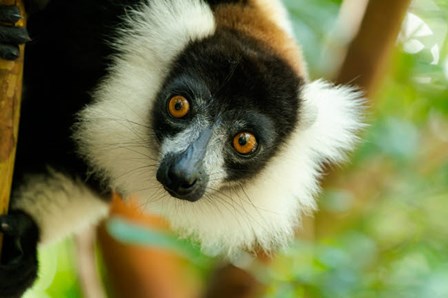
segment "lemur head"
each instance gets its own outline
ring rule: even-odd
[[[340,161],[355,142],[355,133],[359,128],[359,94],[348,87],[336,87],[322,81],[308,82],[299,51],[293,39],[280,2],[263,0],[235,1],[220,5],[208,4],[198,0],[172,1],[153,0],[132,13],[128,26],[116,41],[118,52],[109,74],[93,95],[97,101],[82,112],[76,134],[81,153],[90,163],[94,172],[104,177],[112,187],[126,195],[137,195],[148,210],[164,215],[176,230],[199,241],[204,248],[228,253],[258,247],[268,250],[283,245],[293,234],[302,213],[313,209],[320,166],[324,161]]]
[[[152,112],[152,123],[151,128],[155,133],[159,144],[161,161],[157,173],[157,178],[171,195],[180,199],[195,201],[205,196],[212,201],[219,198],[212,198],[214,192],[219,192],[222,187],[240,187],[260,172],[288,139],[298,123],[300,101],[299,92],[303,82],[285,61],[257,41],[245,36],[237,35],[229,30],[221,30],[212,36],[200,41],[193,42],[177,57],[157,97]]]

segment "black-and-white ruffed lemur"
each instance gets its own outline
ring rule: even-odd
[[[36,250],[38,245],[58,240],[107,216],[110,191],[138,197],[148,211],[164,216],[178,234],[194,239],[205,249],[229,254],[258,247],[268,251],[288,243],[300,221],[300,214],[312,210],[322,162],[340,162],[356,141],[356,132],[361,126],[361,100],[359,92],[349,87],[335,86],[322,80],[310,81],[286,11],[280,0],[66,0],[34,1],[41,9],[30,16],[27,29],[18,29],[8,25],[19,18],[15,7],[0,7],[0,57],[13,60],[18,54],[17,45],[26,42],[24,92],[17,157],[10,214],[0,217],[0,229],[6,236],[3,260],[0,269],[0,297],[18,297],[34,282],[37,270]]]

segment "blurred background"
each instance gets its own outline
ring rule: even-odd
[[[229,265],[216,258],[203,255],[193,244],[178,240],[165,229],[165,224],[159,220],[144,217],[131,207],[116,202],[113,215],[98,231],[86,233],[40,251],[41,272],[38,284],[26,294],[26,298],[57,297],[146,297],[169,298],[216,297],[274,297],[278,298],[317,297],[448,297],[448,1],[444,0],[369,0],[285,0],[291,16],[297,38],[302,45],[312,79],[323,77],[332,81],[362,86],[368,96],[367,121],[369,125],[362,135],[362,141],[346,166],[327,168],[319,203],[319,211],[311,218],[306,218],[297,238],[290,247],[271,258],[242,256]],[[99,234],[99,241],[95,241],[95,234]]]

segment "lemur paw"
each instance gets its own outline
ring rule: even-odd
[[[31,40],[29,36],[26,28],[15,27],[15,25],[22,17],[19,8],[16,6],[10,6],[0,5],[0,58],[8,60],[14,60],[18,58],[20,54],[19,47],[20,44],[23,44]]]
[[[4,216],[0,216],[0,231],[3,235],[3,240],[2,255],[0,261],[0,298],[15,298],[21,297],[26,290],[33,284],[37,276],[37,254],[38,228],[32,219],[24,213],[19,211],[14,211],[9,214]]]

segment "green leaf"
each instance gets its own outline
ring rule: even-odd
[[[107,221],[106,226],[107,230],[112,237],[124,243],[141,245],[154,247],[171,251],[181,256],[198,265],[206,266],[210,259],[201,253],[199,247],[186,240],[180,239],[171,234],[146,227],[129,221],[123,218],[117,217],[113,217]]]

